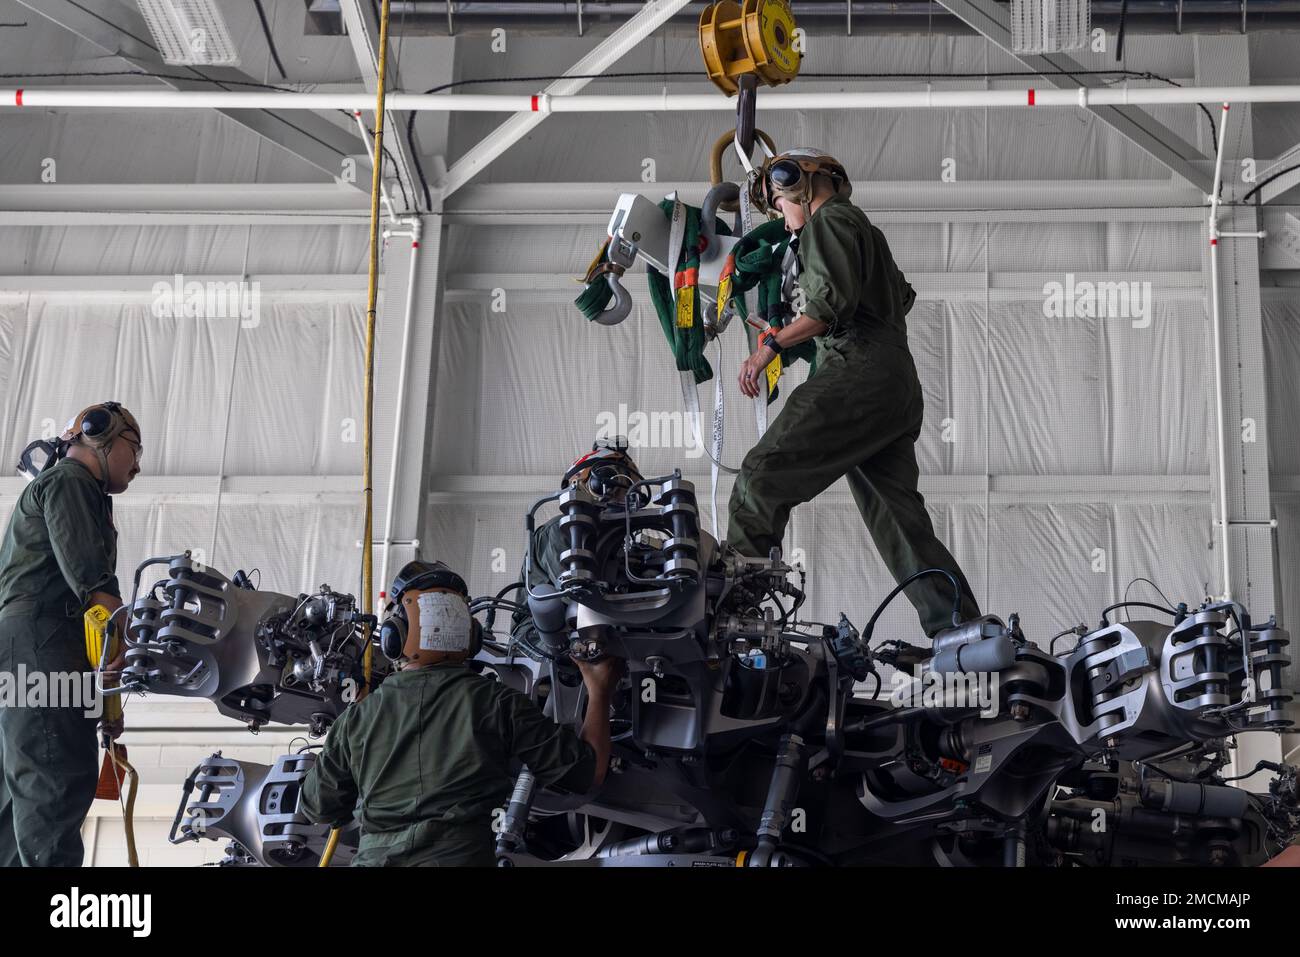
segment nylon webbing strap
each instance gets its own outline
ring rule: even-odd
[[[724,428],[725,418],[724,394],[720,370],[715,376],[713,426],[709,445],[704,444],[699,398],[695,378],[689,370],[678,372],[684,406],[693,442],[709,456],[711,463],[711,512],[714,537],[718,539],[719,528],[717,502],[717,484],[720,471],[737,476],[741,470],[723,464],[721,458],[725,442]],[[721,362],[721,346],[718,342],[718,361]]]
[[[673,203],[669,239],[669,246],[665,260],[666,270],[673,316],[677,315],[677,301],[678,291],[675,280],[676,272],[686,228],[686,210],[675,191],[671,196]],[[691,294],[693,290],[688,289],[686,293]]]
[[[760,385],[759,394],[753,399],[757,434],[761,438],[767,430],[768,422],[767,416],[768,388],[766,376],[760,376]],[[740,190],[741,237],[747,236],[751,231],[752,209],[747,182]],[[744,326],[751,355],[757,346],[757,334],[749,325]]]
[[[723,387],[722,352],[720,340],[715,340],[716,349],[714,410],[713,421],[713,454],[711,464],[711,506],[713,533],[715,540],[720,540],[717,504],[717,489],[724,444],[725,422],[725,408]]]

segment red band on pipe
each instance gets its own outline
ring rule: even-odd
[[[1031,88],[1027,91],[1028,95],[1028,105],[1032,106],[1035,105],[1035,90]]]
[[[1217,239],[1211,238],[1210,243],[1213,247],[1213,245],[1217,245]]]
[[[531,100],[531,109],[535,112],[539,111],[539,95],[532,95]]]
[[[412,244],[412,248],[414,249],[418,249],[420,245],[418,241],[413,241]]]
[[[18,88],[15,92],[15,100],[16,106],[23,107],[23,90]]]

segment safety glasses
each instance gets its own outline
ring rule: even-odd
[[[142,443],[136,440],[133,440],[125,436],[121,436],[122,440],[131,446],[134,451],[134,461],[137,468],[140,464],[142,459],[143,449]]]

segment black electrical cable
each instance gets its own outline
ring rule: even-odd
[[[1219,778],[1222,783],[1240,780],[1251,777],[1263,770],[1272,770],[1268,767],[1269,762],[1262,760],[1251,771],[1238,775]]]
[[[1173,607],[1174,603],[1165,594],[1153,580],[1140,576],[1129,581],[1125,588],[1123,596],[1124,600],[1128,600],[1129,592],[1133,585],[1139,582],[1145,582],[1153,587],[1168,606]],[[1125,621],[1130,620],[1126,611]]]
[[[87,78],[122,76],[140,76],[154,79],[173,80],[187,82],[207,82],[225,86],[244,86],[289,93],[300,93],[300,89],[262,82],[211,78],[199,75],[188,75],[154,72],[143,70],[116,70],[99,72],[84,72],[0,73],[0,79]]]
[[[487,630],[492,631],[495,621],[496,613],[499,608],[508,608],[513,611],[527,611],[528,607],[525,603],[509,600],[504,597],[506,593],[512,590],[518,591],[522,586],[522,582],[515,582],[502,589],[493,597],[476,599],[472,604],[478,605],[480,610],[484,607],[488,607],[488,614],[485,624]]]
[[[766,594],[776,605],[781,612],[781,617],[779,622],[779,626],[783,632],[788,622],[790,612],[784,606],[777,596],[774,590],[770,587],[766,589]]]
[[[393,169],[393,173],[403,197],[403,209],[409,211],[415,209],[401,176],[401,171],[393,155],[385,144],[383,148],[383,154]],[[399,43],[404,34],[404,28],[406,20],[406,12],[404,8],[401,20],[402,25],[394,37]],[[381,20],[380,13],[376,5],[375,0],[371,0],[371,5],[374,12],[376,24]],[[394,57],[394,78],[397,79],[397,73],[400,69],[400,61]],[[373,142],[375,133],[371,129],[370,134]],[[411,185],[412,191],[415,185],[412,181]],[[390,51],[393,45],[390,40]]]
[[[1177,776],[1166,770],[1154,764],[1149,764],[1138,761],[1133,763],[1140,768],[1140,773],[1148,769],[1154,771],[1169,780],[1178,783],[1195,783],[1184,778]]]
[[[408,210],[412,208],[409,195],[406,187],[400,175],[396,161],[386,145],[383,148],[383,154],[393,168],[394,172],[394,177],[402,194],[403,199],[404,209]]]
[[[976,73],[850,73],[846,72],[801,74],[804,78],[817,79],[944,79],[1030,77],[1044,75],[1122,75],[1144,79],[1153,79],[1179,86],[1175,81],[1149,72],[1126,70],[1079,70],[1075,71],[1012,71]],[[560,75],[465,79],[442,84],[423,91],[424,96],[461,86],[481,84],[518,82],[548,82],[563,79],[612,79],[681,76],[699,77],[696,71],[655,71],[651,72],[626,72],[576,75]],[[414,126],[417,111],[411,111],[408,116],[406,130],[407,141],[421,184],[427,209],[432,210],[432,205],[428,185],[414,140]],[[1210,122],[1212,138],[1214,134],[1213,120],[1207,109],[1200,105]]]
[[[287,74],[281,61],[273,38],[271,29],[264,10],[261,0],[253,0],[272,59],[282,79],[287,80]]]
[[[960,610],[961,592],[960,587],[954,575],[946,569],[934,568],[927,568],[913,574],[898,584],[879,605],[865,627],[862,633],[863,643],[869,647],[876,622],[887,606],[908,584],[921,577],[934,574],[942,575],[948,579],[952,586],[954,596],[953,600],[952,623],[954,627],[960,624]]]
[[[1110,625],[1107,616],[1109,612],[1115,609],[1123,607],[1143,607],[1161,611],[1176,617],[1179,613],[1176,609],[1170,608],[1147,602],[1137,601],[1122,601],[1113,604],[1104,609],[1101,616],[1102,622],[1101,627],[1106,627]]]
[[[410,198],[405,185],[402,180],[397,163],[389,149],[386,145],[382,147],[383,155],[393,169],[394,177],[402,193],[404,208],[408,210],[412,209]],[[375,130],[363,126],[373,143],[375,135]]]
[[[1273,174],[1257,184],[1241,198],[1240,202],[1244,203],[1264,186],[1276,179],[1290,172],[1300,169],[1300,163]]]
[[[1068,629],[1061,632],[1054,636],[1049,643],[1049,654],[1055,655],[1054,648],[1056,642],[1061,638],[1070,634],[1076,634],[1081,640],[1082,636],[1077,629],[1082,626],[1077,626],[1074,628]],[[1076,651],[1078,646],[1076,645]]]
[[[510,640],[512,645],[518,645],[522,647],[526,655],[536,661],[547,661],[556,662],[561,660],[560,656],[551,654],[531,642],[524,637],[530,630],[536,633],[535,627],[530,619],[522,622],[511,633]]]
[[[1059,75],[1071,76],[1094,75],[1120,75],[1133,78],[1158,80],[1174,86],[1181,86],[1176,81],[1147,71],[1120,70],[1031,71],[1017,71],[954,73],[805,73],[800,76],[811,79],[945,79],[1028,77]],[[652,72],[628,72],[595,74],[463,79],[436,86],[422,92],[427,95],[466,85],[519,82],[547,82],[562,79],[608,79],[683,76],[699,77],[695,71],[656,71]],[[414,139],[415,110],[408,114],[406,129],[407,143],[422,187],[426,209],[433,210],[427,181]],[[1212,141],[1217,153],[1217,140],[1212,116],[1202,103],[1198,105],[1209,122]]]
[[[503,608],[513,611],[526,610],[527,606],[508,599],[484,596],[473,600],[469,605],[475,612]]]
[[[924,713],[925,709],[921,707],[888,708],[884,713],[868,718],[863,718],[844,726],[843,731],[847,733],[861,733],[876,727],[909,720]]]

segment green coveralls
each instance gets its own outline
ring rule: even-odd
[[[529,589],[535,589],[544,584],[552,584],[563,568],[559,555],[569,548],[568,536],[558,527],[562,516],[555,516],[536,528],[531,537],[532,559],[531,575],[526,582]],[[529,617],[526,594],[520,592],[525,608],[515,611],[512,617],[512,629]],[[521,563],[519,581],[525,581],[527,561]]]
[[[443,663],[393,674],[363,700],[347,708],[331,727],[325,746],[303,783],[300,807],[313,822],[340,825],[350,821],[360,796],[361,840],[353,866],[493,866],[494,858],[493,811],[505,807],[513,785],[512,758],[525,763],[541,785],[554,785],[580,793],[591,788],[597,763],[593,749],[567,728],[554,723],[525,695],[471,671],[464,663]]]
[[[116,575],[116,534],[111,515],[111,500],[93,474],[80,462],[66,458],[29,483],[18,498],[0,547],[0,671],[17,684],[20,674],[83,673],[88,670],[82,614],[93,591],[121,596]],[[84,857],[80,829],[93,800],[98,778],[96,718],[86,714],[91,703],[62,708],[10,706],[0,706],[0,866],[80,866]]]
[[[570,547],[568,535],[560,526],[561,516],[555,516],[533,531],[531,542],[533,557],[531,575],[527,582],[529,589],[535,589],[544,584],[554,584],[564,567],[559,556]],[[512,614],[512,629],[531,616],[526,607]],[[519,581],[525,581],[526,563],[521,562]],[[649,536],[659,535],[662,541],[662,534],[650,531]],[[521,600],[526,606],[527,599],[525,594]]]
[[[914,449],[923,421],[922,390],[907,342],[905,319],[916,294],[894,262],[884,235],[846,197],[827,198],[800,231],[798,245],[801,267],[799,282],[807,301],[802,313],[829,325],[827,333],[817,338],[818,362],[815,374],[792,392],[768,430],[745,457],[729,503],[728,543],[747,556],[765,557],[782,543],[791,508],[814,497],[846,475],[855,501],[882,558],[897,582],[926,567],[949,569],[961,585],[963,618],[979,615],[974,595],[951,553],[936,537],[918,486],[919,472]],[[925,576],[905,589],[929,637],[951,624],[952,585],[941,576]]]

